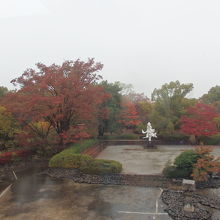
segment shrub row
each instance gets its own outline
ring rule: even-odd
[[[82,152],[89,147],[90,147],[96,143],[97,143],[97,141],[87,140],[80,143],[76,144],[65,150],[55,155],[50,159],[49,163],[49,167],[70,168],[75,168],[80,170],[81,172],[89,174],[107,174],[120,173],[122,169],[122,165],[118,162],[117,161],[107,160],[93,159],[91,156],[87,155],[79,154]]]
[[[202,142],[206,145],[220,145],[220,134],[215,134],[217,135],[213,135],[209,137],[203,137],[201,138]]]
[[[158,138],[162,143],[167,144],[185,144],[189,143],[189,136],[181,133],[176,133],[172,134],[168,134],[166,135],[160,134],[158,136]]]
[[[9,152],[1,153],[0,156],[0,165],[2,165],[13,162],[14,161],[22,159],[27,157],[32,154],[32,151],[30,150],[16,150],[18,151]]]
[[[191,171],[187,170],[188,169],[179,168],[175,166],[167,166],[169,167],[165,167],[163,171],[163,175],[167,177],[168,178],[190,178],[191,174]]]
[[[107,174],[120,173],[122,169],[122,165],[118,162],[117,161],[107,160],[94,159],[90,156],[88,155],[69,153],[71,152],[66,152],[64,153],[62,152],[52,157],[49,162],[49,167],[60,168],[74,168],[78,169],[82,172],[88,174]]]

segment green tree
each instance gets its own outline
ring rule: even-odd
[[[184,112],[185,107],[195,102],[193,101],[185,98],[188,93],[193,90],[193,84],[189,83],[190,84],[182,84],[178,81],[174,81],[176,82],[170,82],[168,85],[167,83],[163,85],[160,89],[154,89],[153,93],[152,94],[152,101],[154,101],[154,107],[150,118],[153,124],[157,130],[161,133],[172,133],[174,130],[179,128],[179,120],[181,116]]]
[[[216,102],[219,102],[220,100],[220,86],[219,86],[215,85],[217,86],[211,88],[206,95],[205,93],[201,98],[202,101],[207,104],[212,104]]]
[[[8,89],[6,87],[0,86],[0,98],[4,96],[8,91]]]
[[[14,118],[13,118],[11,113],[7,111],[5,107],[1,106],[0,107],[0,149],[2,150],[6,150],[7,148],[14,147],[15,145],[15,139],[14,141],[15,135],[18,131],[18,126]]]
[[[99,136],[103,136],[105,132],[111,132],[109,133],[117,132],[120,127],[119,120],[121,109],[121,105],[122,95],[119,93],[122,91],[122,87],[121,87],[119,82],[111,83],[110,83],[107,81],[102,81],[100,84],[108,94],[110,94],[111,97],[105,101],[102,105],[102,109],[106,109],[107,111],[107,117],[103,118],[103,117],[99,119],[99,123],[98,130]]]

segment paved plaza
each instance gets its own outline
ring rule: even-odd
[[[122,173],[129,174],[160,174],[168,161],[173,161],[179,154],[185,150],[192,149],[192,147],[183,145],[181,146],[167,146],[163,145],[159,146],[155,149],[144,149],[143,146],[137,145],[116,145],[114,146],[109,146],[102,151],[97,157],[99,159],[106,159],[119,161],[123,165],[123,169]],[[216,156],[220,156],[220,147],[215,147],[213,152]]]

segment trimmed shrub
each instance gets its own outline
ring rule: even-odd
[[[176,166],[169,166],[165,168],[164,167],[163,174],[163,175],[167,177],[168,178],[190,178],[191,173],[192,172],[186,169],[177,168]]]
[[[169,144],[184,144],[190,142],[188,141],[189,137],[190,136],[180,133],[173,133],[175,134],[170,134],[164,135],[160,134],[158,135],[158,139],[159,139],[163,142]]]
[[[209,137],[203,137],[201,138],[204,144],[207,145],[219,145],[220,143],[220,134],[215,134],[217,135],[213,135]]]
[[[94,174],[98,175],[113,174],[120,173],[122,169],[122,165],[119,162],[111,160],[96,159],[92,161],[93,162],[88,165],[90,166],[84,166],[80,167],[80,171],[87,174]]]
[[[75,168],[80,170],[81,172],[89,174],[109,174],[120,173],[122,169],[122,165],[119,162],[110,160],[106,160],[94,159],[90,156],[88,155],[80,154],[81,152],[97,143],[97,140],[88,140],[75,144],[69,148],[64,150],[61,152],[55,155],[50,159],[49,163],[49,167],[71,168]]]
[[[200,157],[200,155],[193,150],[188,150],[183,152],[177,157],[176,158],[174,164],[178,168],[188,170],[190,172],[192,172],[193,166],[197,161]]]
[[[172,166],[168,164],[164,169],[163,171],[163,175],[169,178],[191,178],[192,170],[193,172],[193,167],[194,165],[201,156],[196,152],[193,150],[188,150],[183,152],[178,156],[177,156],[174,162],[174,166],[173,164]]]
[[[52,157],[49,162],[49,167],[53,167],[70,168],[79,168],[85,166],[90,166],[90,162],[91,164],[93,160],[93,158],[87,155],[76,154],[67,152],[62,152]]]

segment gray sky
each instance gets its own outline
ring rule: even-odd
[[[10,80],[21,75],[26,68],[33,67],[35,63],[42,62],[47,64],[60,63],[67,59],[72,59],[93,57],[105,65],[101,76],[110,81],[120,81],[133,84],[136,91],[143,92],[149,96],[154,88],[160,88],[162,84],[176,80],[186,83],[191,81],[195,87],[190,97],[198,97],[207,92],[212,86],[220,85],[220,0],[214,0],[0,0],[0,85],[13,88],[10,84]]]

